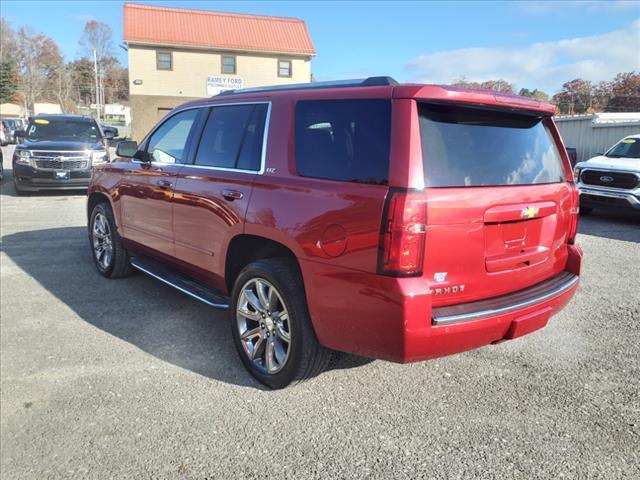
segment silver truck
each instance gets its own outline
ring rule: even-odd
[[[574,168],[574,174],[580,193],[580,212],[586,215],[595,208],[608,207],[640,210],[640,133],[623,138],[605,153],[576,164]]]

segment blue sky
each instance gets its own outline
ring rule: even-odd
[[[136,3],[270,15],[293,16],[306,21],[317,51],[312,68],[317,80],[365,77],[371,75],[390,75],[401,81],[447,83],[463,76],[472,81],[503,77],[518,87],[539,88],[552,93],[565,81],[578,77],[598,81],[611,78],[620,71],[640,70],[640,2],[611,0],[607,2],[576,1],[564,2],[349,2],[259,2],[165,1]],[[1,14],[16,28],[25,24],[53,38],[60,46],[67,60],[82,55],[78,42],[85,22],[92,18],[108,23],[113,30],[115,47],[122,63],[126,65],[126,53],[116,46],[122,42],[122,1],[60,1],[34,2],[3,0]]]

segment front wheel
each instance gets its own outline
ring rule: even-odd
[[[89,239],[94,262],[99,273],[108,278],[117,278],[129,275],[132,271],[129,256],[127,251],[123,246],[119,235],[117,231],[113,213],[109,204],[104,202],[95,206],[90,217],[89,228]]]
[[[299,383],[320,373],[327,365],[331,357],[331,352],[319,345],[311,323],[301,276],[298,266],[293,260],[282,258],[275,258],[256,261],[245,267],[236,280],[232,295],[231,319],[234,341],[237,350],[245,367],[256,379],[274,389],[283,388],[293,383]]]

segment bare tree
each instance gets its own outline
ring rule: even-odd
[[[15,32],[12,28],[10,22],[3,17],[0,17],[0,61],[4,62],[10,60],[14,59],[15,54],[16,38]]]
[[[104,92],[100,92],[99,85],[103,83],[103,78],[107,67],[106,62],[108,58],[112,57],[113,53],[112,31],[108,24],[94,20],[86,22],[83,34],[79,42],[84,49],[87,57],[95,59],[96,78],[94,91],[96,104],[103,103]],[[100,115],[98,110],[98,117]]]
[[[21,27],[18,32],[16,38],[16,54],[20,79],[20,90],[23,95],[26,108],[32,111],[35,101],[42,98],[49,99],[57,98],[55,90],[55,82],[59,73],[63,66],[63,60],[58,46],[52,39],[41,34],[34,34],[29,27]]]

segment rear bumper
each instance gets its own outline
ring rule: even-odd
[[[309,297],[309,308],[314,326],[320,342],[327,347],[366,356],[404,363],[440,357],[523,336],[545,326],[551,316],[559,312],[572,298],[578,287],[582,253],[578,246],[570,246],[566,271],[551,279],[519,292],[492,299],[449,307],[431,308],[431,292],[421,279],[398,279],[354,272],[330,273],[318,264],[302,263],[307,292],[314,291],[315,295]]]

